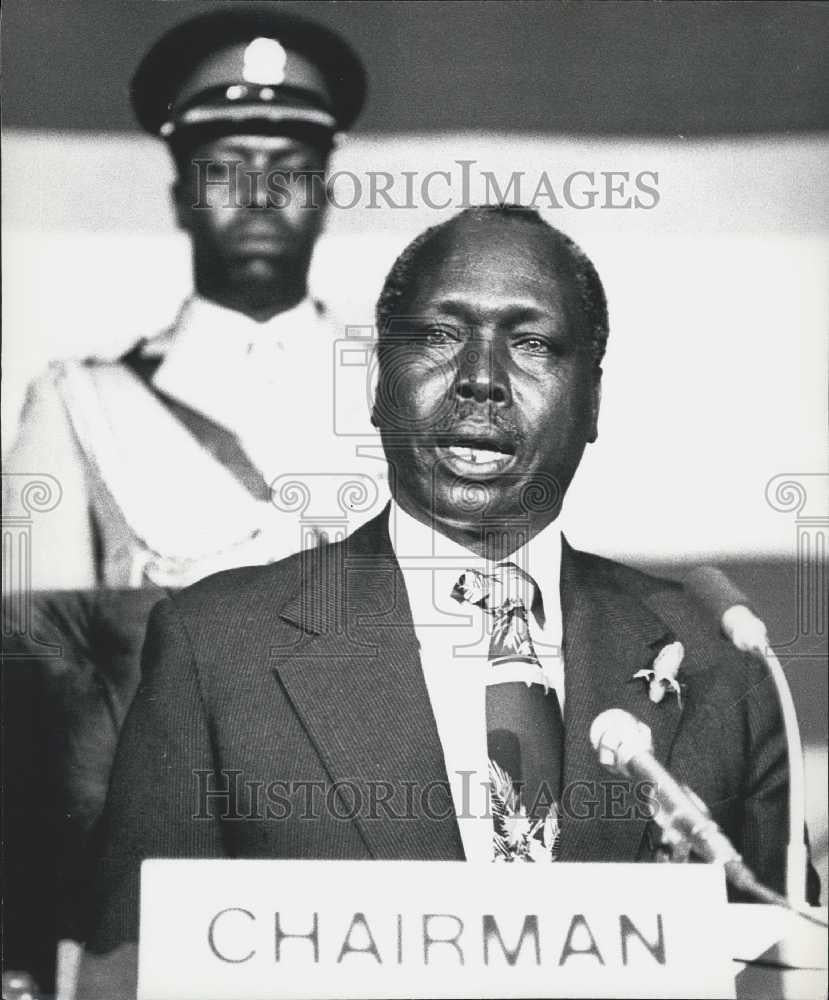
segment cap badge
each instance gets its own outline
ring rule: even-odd
[[[275,39],[263,37],[259,37],[250,42],[244,50],[242,78],[248,83],[264,85],[279,85],[284,81],[287,58],[287,53],[281,44]]]

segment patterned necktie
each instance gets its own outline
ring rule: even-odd
[[[526,606],[533,607],[532,595],[538,595],[534,581],[511,563],[501,563],[491,575],[469,570],[461,576],[452,591],[454,599],[479,606],[492,620],[486,698],[486,712],[493,833],[494,861],[549,861],[557,858],[560,830],[558,804],[560,793],[564,730],[561,709],[555,690],[548,686],[530,636]]]

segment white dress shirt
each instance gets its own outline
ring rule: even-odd
[[[495,566],[410,516],[392,501],[389,526],[393,547],[403,575],[420,650],[421,664],[442,747],[459,828],[467,861],[491,863],[493,855],[493,828],[488,806],[488,762],[486,732],[486,682],[492,617],[475,605],[459,603],[450,595],[460,575],[468,569],[491,574]],[[535,614],[528,614],[529,631],[544,673],[564,708],[564,667],[561,655],[562,627],[560,594],[561,526],[557,519],[508,558],[533,579],[540,592],[544,614],[543,626]]]

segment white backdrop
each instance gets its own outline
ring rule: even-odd
[[[658,171],[659,202],[653,209],[543,209],[544,216],[580,242],[596,263],[607,289],[612,318],[599,441],[589,450],[568,498],[567,533],[576,545],[619,556],[795,555],[792,519],[771,509],[764,498],[765,484],[777,473],[814,473],[827,470],[827,331],[829,327],[829,137],[707,140],[605,140],[559,137],[451,135],[353,138],[338,151],[334,169],[351,171],[366,184],[366,169],[387,170],[400,184],[401,171],[450,170],[456,201],[461,197],[456,160],[474,160],[472,200],[483,196],[481,171],[492,170],[502,187],[517,168],[526,172],[525,200],[545,171],[560,199],[563,180],[574,171]],[[130,342],[169,323],[190,286],[188,243],[173,227],[167,185],[173,173],[163,146],[146,137],[7,132],[4,145],[3,210],[4,447],[11,441],[27,381],[53,357],[120,353]],[[344,324],[370,324],[374,299],[393,257],[414,234],[452,211],[367,207],[365,198],[353,209],[333,208],[313,267],[313,286]],[[442,197],[447,186],[434,185],[435,197]],[[349,199],[348,180],[340,201]]]

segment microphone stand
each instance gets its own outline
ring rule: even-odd
[[[805,825],[805,773],[801,735],[791,691],[783,669],[772,647],[768,644],[766,649],[757,651],[766,664],[775,687],[784,724],[789,765],[788,809],[789,815],[789,837],[786,854],[786,897],[791,905],[797,907],[806,905],[806,887],[808,855],[804,837]]]
[[[720,569],[705,566],[691,572],[687,581],[693,593],[706,605],[718,614],[723,632],[740,651],[754,654],[765,664],[774,685],[784,727],[789,768],[788,809],[789,824],[786,854],[786,898],[795,909],[806,905],[806,890],[808,855],[804,837],[806,820],[805,799],[805,773],[801,735],[790,687],[782,667],[769,641],[765,623],[748,608],[748,601]]]
[[[762,902],[780,906],[821,927],[826,927],[828,922],[811,912],[802,889],[796,894],[781,895],[760,882],[710,815],[705,803],[688,787],[680,785],[653,755],[650,728],[622,709],[608,709],[595,718],[590,728],[590,741],[602,765],[612,773],[631,779],[645,779],[655,784],[658,807],[654,820],[663,830],[663,836],[670,845],[682,843],[688,846],[704,861],[723,864],[727,881],[736,888]],[[804,844],[803,857],[803,880],[805,884],[806,853]],[[791,879],[787,871],[787,888],[792,893]],[[776,661],[776,669],[782,674],[781,666]]]

